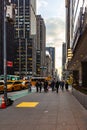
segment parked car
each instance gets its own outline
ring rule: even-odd
[[[22,85],[22,89],[27,89],[29,84],[29,80],[21,80]]]
[[[7,82],[7,91],[13,91],[13,85],[11,85],[15,82],[11,80],[10,80],[8,81]]]
[[[0,92],[4,92],[4,81],[2,80],[0,80]]]
[[[20,90],[22,89],[22,86],[21,81],[17,80],[19,81],[8,81],[7,84],[7,91],[11,91]]]

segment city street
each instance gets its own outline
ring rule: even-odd
[[[8,107],[5,109],[0,109],[0,130],[87,130],[87,111],[76,99],[72,94],[71,89],[68,91],[64,90],[63,92],[60,88],[58,95],[56,92],[52,92],[51,90],[47,93],[41,92],[43,93],[35,93],[37,92],[30,93],[25,96],[19,98],[14,101],[13,105]]]
[[[63,0],[59,1],[45,0],[1,0],[0,3],[0,130],[87,130],[87,0]]]

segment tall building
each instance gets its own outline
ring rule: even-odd
[[[0,0],[0,4],[1,2],[0,7],[0,74],[3,74],[3,0]]]
[[[86,77],[87,71],[87,43],[86,45],[87,37],[87,0],[66,0],[66,21],[67,19],[66,23],[70,23],[69,24],[70,31],[68,32],[67,33],[68,29],[67,25],[66,27],[66,34],[68,33],[70,34],[66,36],[66,40],[67,39],[71,39],[69,41],[69,46],[72,51],[73,54],[71,59],[72,60],[68,61],[67,69],[70,71],[72,71],[73,75],[74,81],[77,85],[81,85],[82,86],[87,87],[87,81]],[[67,40],[66,41],[67,45],[68,44]],[[67,15],[68,14],[70,15]]]
[[[53,47],[46,47],[47,52],[48,51],[52,58],[52,74],[54,77],[55,73],[55,48]]]
[[[14,53],[15,55],[14,48],[14,27],[13,18],[12,18],[15,12],[14,11],[14,5],[12,3],[6,2],[6,6],[8,10],[9,7],[9,12],[7,9],[6,12],[6,40],[5,38],[6,42],[6,58],[7,64],[6,68],[7,74],[14,74],[14,63],[13,65],[14,61]],[[4,1],[2,0],[0,0],[0,74],[3,74],[4,72]],[[7,17],[7,13],[9,14]],[[10,10],[10,15],[9,13]],[[12,64],[9,64],[10,63]]]
[[[62,46],[62,76],[64,80],[66,76],[66,43],[63,43]]]
[[[20,76],[29,75],[35,75],[36,73],[36,0],[15,0],[16,8],[17,12],[16,10],[16,14],[15,31],[15,43],[16,51],[15,64],[14,62],[15,66],[15,74],[22,75]]]
[[[66,8],[66,45],[67,51],[69,47],[70,49],[70,0],[66,0],[65,4]]]
[[[52,75],[52,59],[48,51],[46,51],[46,76],[50,77],[49,76],[51,77]]]
[[[37,75],[42,75],[42,69],[40,68],[43,68],[45,65],[45,54],[46,40],[46,29],[45,25],[44,20],[41,16],[42,15],[37,15],[37,64],[36,62],[37,68],[36,67],[37,71]],[[43,73],[44,76],[46,74],[44,73]]]

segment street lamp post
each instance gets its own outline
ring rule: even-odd
[[[19,37],[19,75],[21,78],[21,39]]]
[[[26,78],[27,76],[27,37],[26,39]]]
[[[4,97],[6,104],[7,102],[7,63],[6,50],[6,0],[4,0]]]

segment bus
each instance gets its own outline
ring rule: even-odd
[[[20,76],[14,75],[7,75],[7,80],[20,80]],[[4,80],[4,75],[0,75],[0,80]]]
[[[31,77],[30,81],[31,81],[32,86],[35,86],[36,84],[36,82],[37,80],[43,82],[46,80],[50,83],[50,79],[47,77]]]

